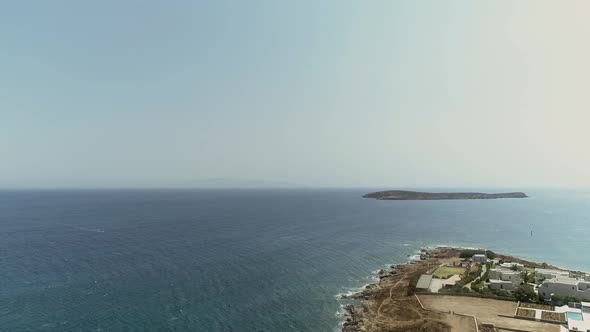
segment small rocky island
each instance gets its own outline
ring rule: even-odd
[[[521,192],[498,193],[490,194],[486,193],[470,192],[443,193],[423,192],[399,190],[389,190],[385,191],[380,191],[367,194],[362,197],[367,198],[373,198],[379,200],[436,200],[459,199],[487,199],[510,198],[525,198],[529,197],[525,193]]]

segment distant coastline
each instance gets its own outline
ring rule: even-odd
[[[491,194],[487,193],[469,192],[443,193],[424,192],[400,190],[387,190],[385,191],[381,191],[370,193],[363,195],[364,198],[373,198],[379,200],[439,200],[462,199],[487,199],[510,198],[527,198],[528,196],[523,192],[495,193]]]

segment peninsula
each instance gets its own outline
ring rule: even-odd
[[[436,200],[459,199],[487,199],[510,198],[525,198],[529,197],[525,193],[521,192],[498,193],[490,194],[486,193],[470,192],[443,193],[423,192],[399,190],[389,190],[385,191],[380,191],[366,194],[362,197],[367,198],[373,198],[379,200]]]
[[[590,331],[590,303],[586,302],[590,300],[590,274],[562,269],[543,263],[532,262],[508,255],[498,254],[488,250],[444,247],[421,249],[417,257],[406,264],[392,265],[391,269],[378,271],[379,281],[369,285],[359,293],[340,296],[341,301],[347,302],[345,320],[342,326],[342,332],[506,332],[510,331],[533,332]]]

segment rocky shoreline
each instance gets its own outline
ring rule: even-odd
[[[363,332],[380,331],[397,332],[430,331],[435,332],[456,331],[458,327],[452,328],[454,323],[451,318],[441,314],[425,310],[414,295],[414,287],[419,276],[432,271],[442,264],[456,260],[467,251],[483,251],[512,262],[547,268],[557,268],[548,264],[531,262],[508,255],[500,255],[481,249],[475,249],[444,247],[438,247],[433,249],[427,248],[421,249],[415,260],[411,260],[405,264],[391,265],[389,269],[384,269],[377,272],[378,281],[366,286],[359,292],[349,295],[341,295],[340,299],[354,302],[344,306],[344,321],[342,325],[342,332]]]
[[[375,309],[375,304],[376,300],[383,296],[383,290],[389,286],[403,280],[409,273],[422,270],[427,266],[433,253],[439,253],[445,251],[445,249],[439,248],[432,250],[424,248],[420,250],[419,259],[411,260],[407,263],[403,264],[393,264],[387,269],[382,269],[377,272],[378,281],[365,286],[362,291],[349,295],[343,295],[339,298],[343,300],[358,300],[357,304],[348,304],[343,307],[345,313],[342,328],[342,332],[352,332],[365,331],[367,325],[371,325],[370,321],[377,313]]]

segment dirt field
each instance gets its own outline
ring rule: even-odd
[[[475,331],[475,323],[473,319],[469,317],[457,315],[445,315],[445,321],[449,324],[451,328],[451,332],[466,332]]]
[[[452,311],[458,313],[476,316],[479,323],[484,322],[494,323],[498,327],[512,328],[536,332],[559,332],[559,325],[497,316],[500,314],[513,316],[516,308],[516,302],[503,301],[499,300],[454,296],[446,296],[420,295],[419,298],[425,308],[446,311]]]

